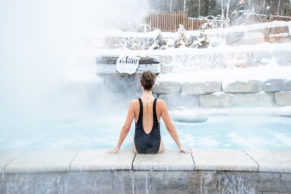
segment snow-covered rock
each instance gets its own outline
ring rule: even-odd
[[[255,80],[250,80],[248,81],[236,81],[231,83],[225,84],[223,84],[223,91],[229,93],[254,93],[262,91],[262,82]]]
[[[279,92],[276,92],[275,95],[275,101],[277,105],[287,106],[291,106],[291,91],[283,91]]]
[[[158,57],[158,61],[159,61],[161,65],[165,65],[171,63],[171,62],[173,59],[172,58],[174,57],[170,56],[163,55],[159,56]]]
[[[287,91],[291,91],[291,80],[283,79],[272,79],[265,81],[263,84],[263,90],[266,92],[270,92]]]
[[[205,95],[200,95],[200,106],[207,107],[227,107],[231,106],[230,101],[232,94],[229,94],[220,92],[216,92],[216,93]]]
[[[233,94],[230,101],[231,105],[236,106],[270,106],[274,105],[274,97],[273,93],[269,93],[261,92],[260,93],[256,93],[238,94]]]
[[[180,82],[170,81],[162,81],[155,84],[155,86],[153,88],[153,93],[166,94],[176,94],[180,93],[182,84]]]
[[[221,82],[211,81],[207,81],[205,82],[187,82],[182,85],[182,89],[181,93],[184,94],[194,94],[194,95],[209,94],[215,92],[221,91],[221,87],[222,83]]]
[[[281,107],[278,109],[277,110],[274,115],[276,115],[286,117],[291,117],[291,106],[284,106],[286,107]]]
[[[200,122],[206,122],[208,118],[206,114],[202,113],[199,113],[191,111],[187,111],[183,110],[185,111],[173,111],[169,113],[174,121],[183,122],[195,122],[193,123]]]
[[[291,64],[291,51],[287,50],[283,51],[285,50],[280,50],[282,51],[276,51],[274,52],[274,56],[275,56],[278,62],[278,64],[285,66],[290,66]]]

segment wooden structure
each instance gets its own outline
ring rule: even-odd
[[[149,11],[146,17],[145,18],[145,23],[149,25],[151,30],[157,29],[157,28],[165,32],[175,32],[179,29],[179,24],[182,24],[186,30],[196,30],[200,29],[200,27],[208,21],[207,19],[195,18],[188,17],[188,12],[186,11]],[[218,27],[221,22],[220,20],[219,20],[213,20],[211,21],[217,24]]]
[[[194,18],[188,17],[188,12],[186,11],[149,11],[144,21],[148,26],[149,24],[150,30],[159,29],[164,32],[175,32],[179,29],[179,24],[182,24],[186,30],[197,30],[201,29],[202,25],[210,21],[211,26],[205,27],[208,28],[216,28],[221,27],[223,21],[219,20],[204,18]],[[266,15],[260,14],[254,14],[250,19],[254,22],[256,23],[274,21],[274,20],[281,21],[290,21],[291,19],[289,16],[277,16],[271,15],[270,19]]]
[[[188,18],[188,26],[187,30],[198,30],[200,26],[202,26],[205,22],[206,24],[206,20],[202,20],[197,18]]]
[[[145,23],[149,25],[150,25],[151,29],[159,28],[162,31],[168,31],[170,32],[177,31],[179,24],[182,24],[186,30],[187,28],[188,30],[188,12],[180,11],[149,11],[147,16],[145,19]]]

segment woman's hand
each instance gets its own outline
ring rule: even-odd
[[[179,147],[179,148],[181,152],[186,153],[190,153],[191,151],[182,146]]]
[[[115,147],[111,150],[107,152],[113,154],[115,153],[119,153],[118,152],[120,148],[116,146],[117,147]]]

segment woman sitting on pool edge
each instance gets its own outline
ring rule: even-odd
[[[129,106],[126,120],[122,128],[119,139],[117,145],[109,153],[114,153],[118,152],[122,144],[130,129],[134,117],[136,122],[134,140],[132,144],[132,148],[133,152],[138,153],[160,153],[164,151],[164,148],[160,133],[160,116],[165,123],[167,129],[173,139],[179,148],[181,152],[187,153],[191,152],[180,144],[178,136],[176,129],[172,123],[167,110],[166,104],[163,100],[159,99],[153,97],[152,92],[152,88],[154,85],[155,79],[156,77],[154,73],[150,71],[146,71],[141,74],[140,81],[140,85],[143,91],[143,95],[138,99],[132,100]]]

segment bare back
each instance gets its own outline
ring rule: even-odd
[[[154,97],[153,97],[146,99],[142,98],[143,112],[143,119],[142,117],[143,123],[143,128],[145,132],[145,133],[149,134],[151,131],[153,127],[153,109]],[[158,121],[160,122],[161,112],[161,108],[159,105],[159,100],[157,100],[156,105],[156,112]],[[139,106],[135,106],[134,110],[135,114],[135,120],[137,124],[140,108],[139,110]],[[135,101],[137,101],[136,103],[138,104],[138,100]]]
[[[141,100],[142,100],[143,108],[143,126],[144,130],[147,134],[151,132],[153,125],[153,105],[154,97],[152,96],[146,99],[142,97]],[[174,126],[171,120],[167,110],[166,103],[161,99],[157,99],[156,104],[156,114],[158,122],[160,123],[160,118],[162,117],[167,129],[174,129]],[[133,117],[134,118],[136,124],[138,121],[140,107],[138,99],[134,99],[136,100],[132,100],[129,107],[129,111],[128,116],[124,125],[125,127],[130,128]]]

